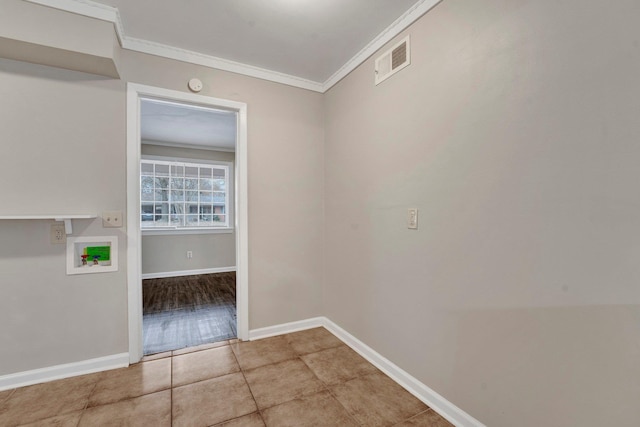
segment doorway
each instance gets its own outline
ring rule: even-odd
[[[127,200],[128,246],[129,352],[131,364],[139,361],[143,354],[143,277],[150,279],[181,281],[189,286],[202,290],[216,280],[229,283],[229,266],[209,266],[192,262],[206,260],[209,250],[187,249],[180,260],[170,258],[175,265],[168,267],[169,260],[161,259],[162,250],[145,259],[143,276],[143,246],[149,248],[165,247],[169,249],[181,248],[174,242],[189,241],[189,234],[211,239],[222,232],[235,237],[235,306],[237,314],[237,338],[248,339],[248,304],[247,195],[246,104],[204,96],[129,83],[127,104]],[[196,142],[169,143],[149,136],[145,131],[145,141],[154,143],[142,149],[143,110],[150,105],[159,110],[177,106],[202,113],[217,112],[220,117],[233,118],[235,142],[234,163],[211,159],[194,159],[193,153],[217,147],[198,147]],[[176,186],[172,189],[161,184],[148,194],[164,194],[154,201],[143,198],[141,191],[149,191],[148,182],[169,182],[171,175]],[[216,184],[217,188],[179,188],[185,182],[198,183],[199,178],[202,185]],[[154,177],[152,172],[145,178],[140,178],[141,160],[147,171],[159,170],[160,177]],[[190,345],[197,345],[198,341],[188,342],[184,333],[179,339]],[[173,191],[177,199],[161,200]],[[173,235],[174,241],[157,244],[160,239],[169,239]],[[156,239],[149,246],[145,240],[150,237]],[[209,333],[208,339],[215,340],[214,333]],[[168,153],[172,156],[156,156]],[[187,197],[191,192],[196,197]],[[147,349],[147,353],[156,351]],[[148,264],[155,264],[155,269]]]

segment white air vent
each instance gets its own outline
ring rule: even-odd
[[[375,84],[377,85],[410,64],[410,37],[408,36],[402,40],[377,58],[375,62]]]

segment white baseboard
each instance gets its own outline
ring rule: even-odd
[[[447,400],[442,396],[381,355],[345,330],[327,318],[324,318],[324,327],[331,332],[366,359],[408,391],[457,427],[486,427],[486,426]]]
[[[486,427],[486,426],[450,402],[433,390],[387,359],[326,317],[318,317],[310,319],[262,328],[250,331],[250,340],[260,339],[317,327],[323,326],[346,344],[408,391],[457,427]]]
[[[129,366],[129,353],[119,354],[60,365],[0,376],[0,391],[66,378]]]
[[[325,324],[325,317],[317,317],[314,318],[267,327],[251,330],[249,332],[249,340],[257,340],[270,337],[299,331],[324,326]]]
[[[233,272],[237,271],[235,265],[230,267],[223,267],[202,269],[190,270],[179,271],[163,272],[142,274],[142,279],[149,279],[162,278],[177,277],[194,275],[209,274],[216,273]]]
[[[323,326],[346,344],[404,388],[453,424],[458,427],[486,427],[486,426],[384,357],[326,317],[318,317],[299,321],[251,330],[248,335],[251,341]],[[0,391],[70,377],[129,366],[129,353],[122,353],[114,355],[7,375],[0,377]]]

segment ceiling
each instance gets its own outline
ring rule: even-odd
[[[343,65],[400,16],[415,4],[416,0],[194,0],[179,3],[174,0],[98,0],[101,3],[118,8],[126,36],[159,43],[299,77],[317,82],[324,82]]]
[[[413,22],[442,0],[190,0],[186,2],[169,0],[25,0],[35,3],[98,19],[112,22],[123,48],[225,70],[320,92],[326,91]],[[235,151],[236,125],[235,113],[146,99],[141,106],[141,138],[163,144]]]
[[[229,151],[235,151],[236,133],[236,112],[227,111],[150,99],[143,99],[141,103],[141,140],[146,141],[151,141],[165,145]]]
[[[323,85],[358,57],[360,62],[381,46],[372,46],[373,41],[387,41],[439,1],[432,0],[192,0],[185,2],[170,0],[73,0],[83,5],[90,4],[114,10],[124,47],[155,51],[177,49],[260,69],[259,70],[278,73],[318,85]],[[44,3],[44,0],[30,0]]]

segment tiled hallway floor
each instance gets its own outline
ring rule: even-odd
[[[20,425],[69,427],[82,426],[216,426],[239,427],[268,426],[418,426],[446,427],[450,424],[386,376],[322,327],[252,342],[229,341],[150,356],[140,363],[126,368],[55,381],[0,393],[0,426],[16,426]]]

